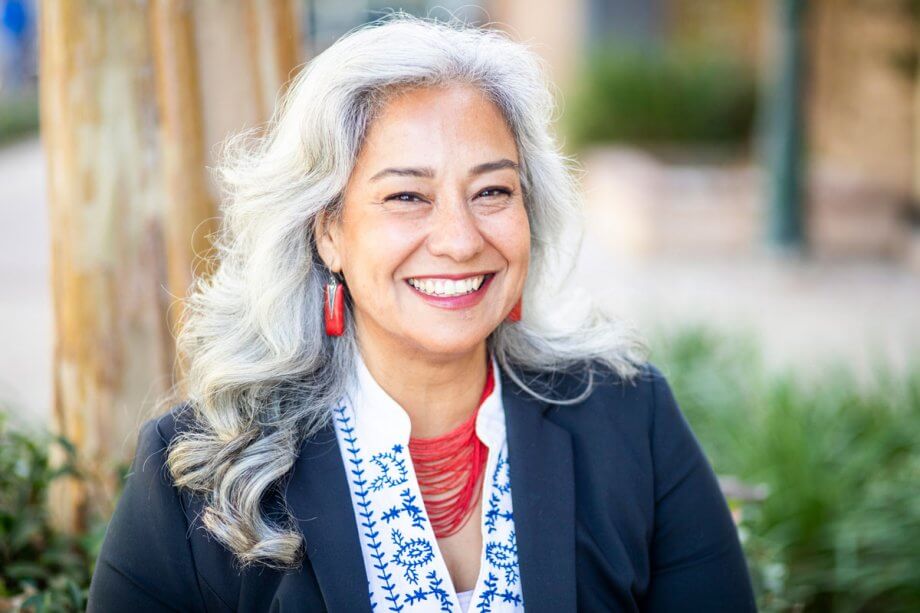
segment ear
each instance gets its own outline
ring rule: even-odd
[[[342,267],[341,262],[341,229],[338,221],[333,219],[326,209],[317,215],[314,225],[314,238],[319,255],[328,269],[333,272],[340,272]]]

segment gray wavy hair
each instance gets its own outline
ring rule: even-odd
[[[646,361],[647,347],[630,326],[601,312],[584,296],[561,286],[571,271],[579,240],[567,240],[567,232],[581,222],[575,163],[559,152],[551,130],[555,106],[542,61],[529,48],[497,30],[471,26],[454,18],[439,21],[396,12],[349,32],[303,67],[281,98],[263,136],[250,129],[225,141],[216,171],[224,191],[221,226],[214,239],[214,274],[196,279],[185,305],[177,336],[177,349],[184,379],[183,392],[195,424],[171,440],[166,461],[175,485],[204,496],[201,520],[208,531],[234,554],[242,567],[256,563],[288,569],[300,564],[304,539],[293,520],[269,521],[259,503],[292,468],[303,440],[328,425],[332,407],[352,381],[356,341],[348,305],[345,335],[331,339],[324,334],[322,315],[323,285],[330,276],[314,245],[314,225],[321,211],[335,217],[366,130],[391,94],[411,88],[459,83],[477,85],[501,110],[515,138],[519,153],[522,188],[532,233],[531,261],[524,292],[524,318],[520,323],[502,323],[488,338],[489,349],[509,378],[534,396],[560,404],[582,401],[592,390],[594,368],[603,367],[631,379]],[[576,398],[548,398],[528,385],[524,373],[554,372],[574,366],[587,375],[583,392]]]

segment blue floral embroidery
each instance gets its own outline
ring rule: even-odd
[[[370,461],[380,468],[380,473],[372,482],[370,486],[370,491],[376,492],[386,488],[403,484],[408,481],[407,477],[408,473],[406,466],[406,459],[402,457],[403,447],[402,445],[397,444],[392,447],[392,451],[378,453],[372,456]]]
[[[484,582],[485,588],[480,595],[479,601],[477,604],[477,608],[483,611],[490,611],[491,604],[497,594],[497,586],[498,578],[490,572],[487,578]]]
[[[485,547],[486,559],[493,566],[504,571],[506,583],[511,587],[518,581],[518,562],[516,540],[513,530],[506,541],[501,543],[493,541],[486,543]]]
[[[393,520],[405,513],[411,518],[413,527],[422,528],[426,519],[421,508],[415,502],[417,497],[411,494],[411,490],[407,488],[400,492],[401,502],[401,506],[393,506],[381,516],[388,524]]]
[[[403,610],[404,606],[398,604],[398,595],[395,591],[395,586],[391,581],[392,573],[387,572],[388,564],[385,560],[382,544],[378,539],[379,533],[375,528],[377,522],[373,518],[374,510],[370,508],[370,503],[365,485],[363,461],[359,456],[359,450],[350,417],[345,416],[345,406],[336,409],[338,423],[347,446],[348,459],[352,466],[351,472],[354,491],[359,499],[357,502],[360,527],[365,530],[364,535],[367,539],[371,551],[370,555],[375,561],[374,568],[379,571],[377,578],[381,580],[383,587],[387,592],[386,598],[390,603],[389,610],[397,613]]]
[[[418,584],[418,569],[430,563],[434,558],[433,548],[430,542],[424,538],[417,538],[405,540],[399,530],[393,530],[391,537],[398,549],[393,556],[393,562],[404,568],[405,579],[413,584]]]
[[[492,477],[493,485],[495,489],[504,494],[510,493],[511,484],[510,477],[510,466],[504,451],[499,454]]]
[[[485,524],[487,528],[487,532],[490,534],[494,533],[497,529],[496,524],[498,519],[503,519],[507,521],[512,521],[512,512],[500,510],[500,499],[497,494],[492,493],[488,502],[488,508],[485,514]]]
[[[448,613],[453,610],[450,598],[446,590],[444,590],[442,586],[444,580],[438,577],[435,571],[431,571],[426,576],[428,583],[428,590],[418,588],[404,597],[407,604],[412,605],[420,601],[427,601],[429,596],[434,596],[440,602],[441,610]]]
[[[500,509],[503,498],[510,499],[510,467],[505,454],[503,450],[499,455],[492,476],[492,485],[493,491],[488,501],[488,507],[485,513],[485,523],[488,534],[493,534],[497,529],[497,521],[500,519],[511,522],[514,516],[510,510],[504,510]],[[499,493],[506,495],[500,497]]]
[[[437,608],[444,613],[453,613],[456,603],[451,584],[445,577],[433,536],[430,532],[426,511],[420,500],[420,493],[409,478],[409,465],[405,445],[396,444],[374,454],[359,443],[354,422],[353,408],[347,404],[335,410],[335,421],[352,493],[352,499],[368,571],[369,596],[372,612],[387,611],[398,613],[402,611]],[[520,611],[523,607],[511,502],[510,469],[506,446],[498,447],[498,455],[483,493],[488,496],[483,521],[489,535],[484,544],[484,579],[477,597],[476,612]],[[380,524],[381,517],[387,527]]]
[[[491,571],[484,582],[486,589],[482,591],[476,606],[483,613],[492,611],[492,605],[494,600],[499,599],[505,603],[510,603],[518,606],[522,605],[522,596],[508,589],[499,590],[498,585],[498,578]]]

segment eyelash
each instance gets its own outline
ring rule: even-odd
[[[399,200],[400,196],[405,196],[416,197],[420,199],[422,198],[419,194],[411,192],[400,192],[387,197],[384,201],[397,200],[404,202],[412,202],[405,200]],[[482,190],[478,193],[497,191],[506,196],[510,196],[513,192],[513,190],[509,190],[505,188],[497,187],[490,187]],[[494,196],[498,198],[498,195]]]

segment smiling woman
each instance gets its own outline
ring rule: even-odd
[[[478,87],[460,83],[403,90],[384,102],[369,128],[343,196],[343,205],[334,224],[325,220],[316,226],[316,241],[320,257],[332,273],[342,272],[349,291],[361,354],[383,385],[413,417],[413,431],[439,433],[469,414],[485,378],[486,338],[499,326],[522,295],[530,259],[530,229],[522,193],[516,141],[498,107]],[[452,386],[465,402],[449,403],[440,410],[432,410],[427,386],[419,383],[434,376],[451,379]],[[404,375],[389,372],[388,364],[419,375],[403,383]]]
[[[163,400],[173,408],[142,426],[133,469],[106,535],[91,586],[90,611],[228,610],[395,611],[754,610],[751,585],[734,525],[714,474],[659,370],[646,360],[646,346],[634,332],[564,286],[574,255],[564,239],[580,214],[573,168],[552,138],[553,101],[541,63],[531,51],[500,32],[394,14],[348,34],[304,67],[281,101],[264,137],[246,133],[229,140],[219,169],[226,188],[216,273],[196,281],[177,340],[186,370],[182,397]]]

